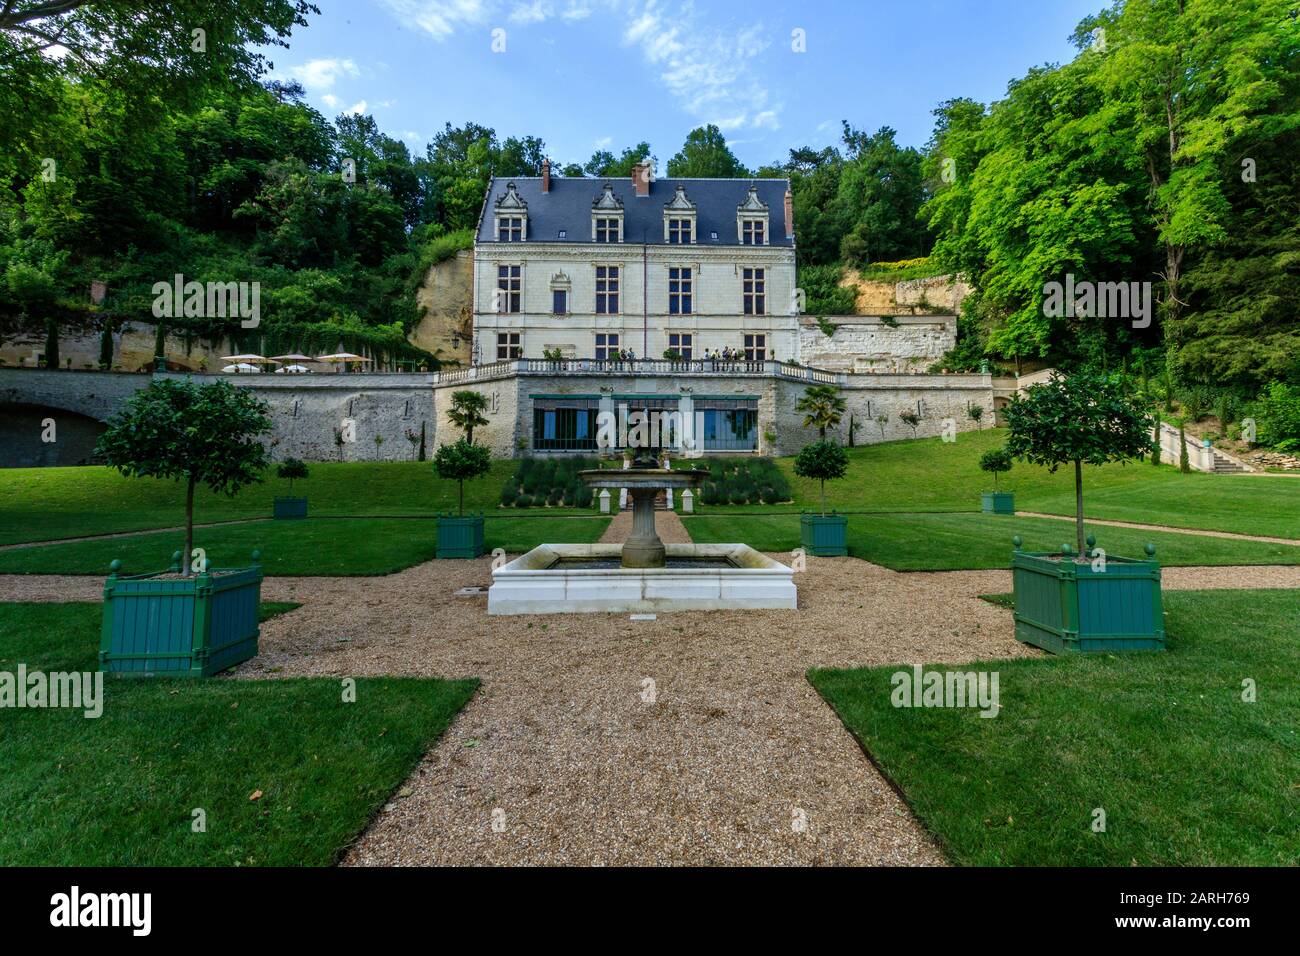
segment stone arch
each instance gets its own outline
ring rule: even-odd
[[[99,419],[73,411],[49,406],[7,402],[0,402],[0,467],[38,467],[82,465],[91,463],[95,446],[107,426]]]

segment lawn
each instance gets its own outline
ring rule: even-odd
[[[1300,478],[1182,474],[1174,466],[1134,463],[1085,468],[1085,508],[1090,517],[1300,539]],[[183,523],[183,489],[176,483],[145,479],[126,479],[104,467],[7,469],[0,473],[0,544],[175,526]],[[830,506],[848,512],[978,512],[980,492],[991,487],[991,479],[977,468],[981,453],[1006,441],[1005,429],[960,433],[956,442],[945,443],[936,438],[887,443],[851,449],[848,477],[827,487]],[[297,484],[296,492],[308,496],[313,516],[424,516],[455,509],[456,484],[438,479],[428,462],[311,463],[312,477]],[[1071,515],[1074,507],[1072,476],[1068,468],[1051,475],[1044,468],[1018,463],[999,485],[1015,492],[1019,510]],[[196,500],[196,521],[205,522],[269,516],[272,496],[287,493],[287,482],[272,478],[229,499],[200,490]],[[819,507],[816,483],[794,477],[790,458],[777,460],[793,487],[794,503],[775,506],[700,506],[700,511],[719,514],[793,512]],[[518,462],[499,459],[487,477],[466,484],[466,507],[497,513],[500,490]]]
[[[1022,535],[1025,550],[1054,550],[1074,540],[1074,524],[1057,520],[974,514],[878,514],[848,516],[847,539],[851,555],[899,571],[924,571],[1009,568],[1013,536]],[[1300,564],[1300,546],[1238,540],[1102,526],[1087,526],[1088,533],[1095,534],[1099,547],[1117,556],[1142,557],[1144,544],[1149,541],[1157,546],[1157,558],[1164,566],[1256,564]],[[763,551],[790,551],[799,546],[799,517],[791,514],[708,515],[683,519],[693,540],[702,543],[739,541]]]
[[[195,546],[204,548],[211,567],[226,567],[247,565],[254,548],[262,551],[265,573],[274,576],[361,576],[389,574],[434,558],[436,547],[436,522],[428,518],[311,518],[297,521],[265,521],[195,529]],[[0,551],[0,573],[67,574],[105,574],[113,559],[122,559],[124,573],[137,573],[167,568],[172,553],[184,549],[184,532],[154,532],[115,538],[37,545]],[[596,542],[608,524],[608,518],[497,515],[489,513],[485,521],[485,546],[489,550],[499,547],[514,555],[547,541],[571,543]]]
[[[1084,468],[1085,515],[1095,518],[1300,539],[1300,478],[1181,474],[1175,466],[1136,461],[1127,464]],[[980,491],[992,490],[992,479],[977,468],[982,452],[1003,445],[1008,434],[1004,428],[959,434],[955,442],[945,443],[938,438],[884,443],[850,450],[850,470],[844,480],[827,484],[827,503],[840,511],[885,512],[968,512],[980,510]],[[1000,490],[1014,490],[1017,510],[1074,515],[1073,469],[1063,468],[1053,475],[1044,468],[1016,461],[1010,474],[999,477]],[[817,482],[793,476],[791,458],[777,462],[790,475],[795,504],[762,509],[745,506],[708,506],[700,511],[725,513],[815,510],[820,507]]]
[[[6,769],[0,780],[0,865],[57,866],[328,865],[336,861],[473,695],[477,680],[357,679],[356,703],[344,703],[339,679],[263,680],[105,679],[105,707],[99,719],[86,719],[80,709],[1,710],[0,761]],[[0,670],[13,671],[21,661],[31,670],[94,670],[101,610],[99,604],[0,604]],[[195,809],[203,811],[206,831],[194,833]]]
[[[184,524],[184,487],[175,482],[141,478],[128,480],[107,467],[83,467],[14,469],[0,470],[0,544],[179,526]],[[312,516],[428,516],[457,509],[457,483],[436,478],[431,462],[309,462],[310,478],[295,483],[295,495],[307,495]],[[265,482],[247,487],[232,499],[200,488],[196,493],[195,519],[198,523],[271,516],[273,496],[288,494],[289,482],[273,477],[273,471]],[[494,461],[489,476],[465,484],[465,508],[490,512],[497,510],[500,487],[515,465],[513,461]]]
[[[1165,593],[1169,647],[1165,653],[1097,655],[987,662],[952,669],[997,671],[1001,708],[996,718],[980,718],[973,709],[896,709],[890,703],[892,666],[843,671],[812,671],[808,678],[906,798],[953,862],[964,865],[1183,866],[1295,865],[1300,858],[1300,653],[1300,591],[1206,591]],[[1242,701],[1244,678],[1255,681],[1257,703]],[[1097,808],[1105,812],[1105,832],[1092,831]]]

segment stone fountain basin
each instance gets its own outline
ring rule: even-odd
[[[667,612],[739,609],[796,609],[797,596],[792,569],[743,544],[665,544],[668,561],[709,562],[708,566],[651,568],[592,567],[565,567],[566,562],[619,561],[622,544],[544,544],[493,571],[493,582],[488,593],[488,613],[494,615],[569,613]]]

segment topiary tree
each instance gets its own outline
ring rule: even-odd
[[[837,386],[826,384],[810,386],[795,404],[795,410],[804,413],[803,427],[816,427],[819,432],[819,439],[825,441],[827,429],[840,424],[847,402],[841,397]]]
[[[249,391],[221,380],[204,386],[188,381],[158,380],[134,395],[100,438],[96,451],[107,463],[129,477],[151,477],[184,480],[186,487],[185,575],[192,574],[188,558],[193,552],[194,489],[200,484],[232,497],[245,485],[263,480],[262,473],[266,466],[266,450],[256,439],[271,428],[268,405]]]
[[[975,404],[973,404],[967,408],[967,417],[978,425],[981,421],[984,410],[982,406]]]
[[[825,481],[838,480],[846,474],[849,463],[849,457],[846,450],[835,441],[819,441],[805,446],[797,456],[794,465],[795,475],[820,481],[820,490],[822,516],[826,515]]]
[[[1029,387],[1024,396],[1014,399],[1005,410],[1011,433],[1006,449],[1018,458],[1046,466],[1052,473],[1063,463],[1074,462],[1076,501],[1076,535],[1079,554],[1086,554],[1083,518],[1082,464],[1098,465],[1141,457],[1150,451],[1153,419],[1128,392],[1120,380],[1114,376],[1093,372],[1078,372],[1066,377],[1056,372],[1048,382]]]
[[[1006,447],[989,450],[982,455],[979,461],[980,469],[993,475],[995,491],[996,493],[998,485],[998,474],[1011,471],[1012,465],[1012,456]]]
[[[482,414],[488,408],[488,397],[472,390],[457,390],[451,395],[451,407],[448,413],[448,419],[465,432],[465,441],[472,446],[474,428],[488,426],[489,420]]]
[[[306,479],[309,475],[309,470],[307,465],[299,459],[290,456],[277,466],[276,473],[279,478],[288,480],[290,484],[288,495],[292,496],[294,481],[300,479]]]
[[[918,427],[921,422],[921,416],[916,411],[906,410],[899,413],[899,419],[910,428],[915,439]]]
[[[486,447],[472,445],[466,438],[456,442],[438,447],[434,457],[434,468],[440,478],[457,481],[459,489],[459,502],[458,511],[460,515],[464,515],[463,496],[463,481],[481,477],[489,472],[491,464],[491,453]],[[522,498],[515,501],[517,507],[527,507],[532,503],[522,504]]]

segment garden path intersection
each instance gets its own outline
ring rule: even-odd
[[[261,655],[234,671],[234,678],[399,675],[482,678],[482,688],[344,859],[345,864],[943,864],[936,845],[805,678],[808,668],[924,664],[930,668],[1039,654],[1013,639],[1010,613],[977,597],[1011,590],[1009,571],[899,573],[853,558],[811,558],[799,576],[799,610],[668,614],[633,623],[622,613],[488,619],[484,599],[455,596],[459,588],[490,583],[491,558],[432,561],[390,576],[374,578],[267,578],[262,599],[304,605],[262,624]],[[1165,588],[1300,587],[1300,567],[1164,569]],[[104,582],[100,577],[0,576],[0,600],[99,600]]]

